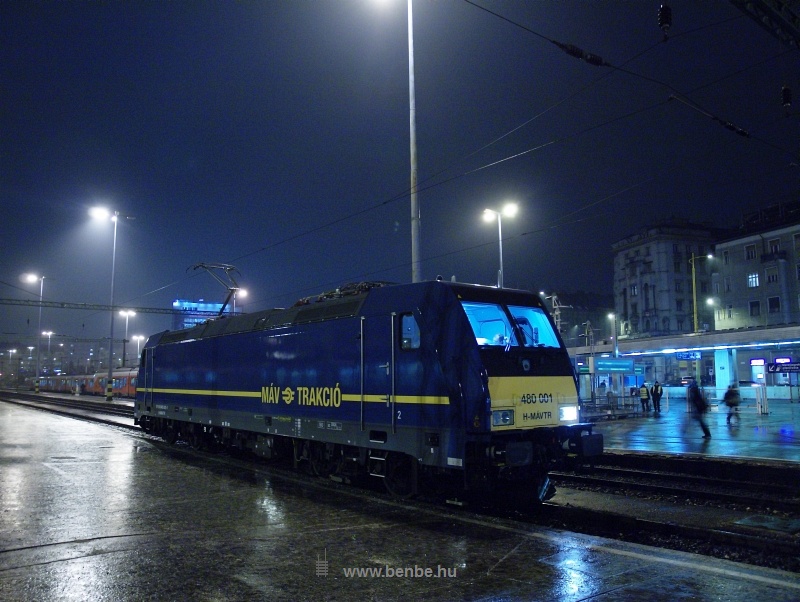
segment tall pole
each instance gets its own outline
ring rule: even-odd
[[[421,282],[420,249],[420,213],[417,195],[417,155],[415,113],[415,88],[414,65],[413,28],[412,0],[408,0],[408,37],[409,59],[409,87],[410,109],[410,186],[411,220],[412,270],[412,282]]]
[[[503,289],[503,257],[502,236],[501,215],[498,211],[497,216],[498,225],[499,247],[499,263],[498,284],[498,288]]]
[[[114,285],[117,227],[119,212],[115,210],[112,219],[114,226],[112,253],[111,288],[110,303],[110,313],[111,317],[110,322],[109,351],[109,355],[108,372],[106,388],[106,401],[110,402],[113,401],[113,355],[114,323],[115,319],[114,310]]]
[[[40,290],[39,305],[38,320],[37,343],[36,375],[35,382],[35,392],[37,395],[40,391],[40,379],[41,373],[40,369],[41,365],[40,359],[41,351],[41,332],[42,334],[41,325],[42,315],[43,293],[43,288],[44,276],[40,276]]]
[[[692,270],[692,283],[693,305],[693,325],[694,329],[693,332],[696,333],[699,331],[698,322],[697,302],[696,285],[695,256],[693,252],[692,252],[690,261]]]
[[[609,319],[613,319],[613,333],[614,353],[614,357],[617,358],[619,357],[618,339],[618,333],[617,316],[616,312],[609,314]]]

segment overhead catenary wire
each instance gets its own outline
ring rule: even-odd
[[[626,69],[625,66],[664,42],[659,41],[620,65],[616,66],[597,55],[572,44],[560,42],[533,30],[470,0],[463,0],[468,4],[482,10],[554,45],[567,54],[596,67],[607,67],[609,71],[566,97],[554,103],[530,119],[524,122],[420,182],[417,190],[421,192],[432,189],[466,176],[527,155],[601,127],[662,105],[662,103],[643,108],[589,127],[569,135],[560,137],[508,156],[459,173],[444,179],[436,179],[459,163],[487,149],[533,122],[558,106],[616,72],[623,73],[668,88],[672,93],[668,99],[677,98],[698,110],[733,132],[743,136],[765,142],[725,120],[718,118],[669,84],[651,77]],[[339,218],[242,254],[229,261],[236,262],[355,218],[405,198],[411,193],[409,188],[391,197]],[[573,214],[596,206],[604,201],[635,188],[639,184],[629,186],[598,201],[593,201],[576,210]],[[672,39],[744,17],[741,15],[674,35]],[[182,281],[177,281],[141,296],[146,296]],[[787,152],[771,144],[773,148]],[[434,258],[428,257],[426,262]]]

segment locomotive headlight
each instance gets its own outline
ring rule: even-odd
[[[509,426],[514,424],[514,409],[507,409],[505,410],[496,410],[492,411],[492,426]]]
[[[559,421],[576,421],[578,418],[578,406],[559,406]]]

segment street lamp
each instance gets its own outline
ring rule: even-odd
[[[40,334],[48,337],[48,358],[50,354],[51,344],[51,338],[54,333],[51,331],[45,331]],[[38,371],[38,366],[37,369]]]
[[[609,313],[608,318],[613,321],[613,335],[614,353],[614,357],[618,359],[619,355],[618,341],[617,318],[616,313]]]
[[[499,261],[498,288],[503,288],[503,263],[502,240],[502,216],[510,217],[514,217],[518,211],[518,205],[514,203],[507,203],[500,211],[489,209],[484,209],[483,216],[485,222],[492,222],[496,217],[498,224],[499,248]]]
[[[8,349],[9,355],[9,371],[12,377],[13,377],[13,354],[18,350],[14,349],[10,349],[9,351]],[[13,382],[13,378],[12,379],[12,384]]]
[[[246,297],[248,293],[246,289],[238,289],[234,291],[232,299],[233,305],[232,307],[234,316],[236,313],[236,300],[237,296],[242,298]]]
[[[90,215],[94,218],[103,220],[110,218],[114,224],[112,254],[111,279],[110,312],[109,360],[108,365],[108,373],[106,387],[106,401],[113,402],[113,348],[114,326],[114,284],[117,234],[117,224],[120,216],[119,211],[114,211],[112,215],[107,209],[100,207],[90,209]],[[126,216],[128,220],[132,218]]]
[[[421,282],[420,249],[420,213],[417,195],[417,152],[416,139],[415,96],[414,54],[413,33],[412,0],[408,0],[408,34],[409,68],[410,136],[410,182],[412,263],[412,282]]]
[[[128,335],[128,326],[129,318],[135,316],[136,312],[129,310],[121,310],[119,313],[120,315],[125,317],[125,335],[123,339],[123,348],[122,367],[126,367],[126,346]]]
[[[38,315],[38,329],[41,333],[41,328],[43,293],[43,285],[45,276],[39,276],[35,274],[24,274],[23,277],[26,282],[33,283],[40,280],[39,310]],[[39,335],[37,335],[37,348],[36,371],[35,380],[34,378],[35,393],[39,394],[40,362],[41,340]]]
[[[140,355],[140,343],[145,337],[142,335],[135,335],[131,338],[137,342],[137,363],[138,363]]]
[[[710,253],[704,256],[695,256],[693,251],[689,260],[691,265],[692,279],[693,309],[693,321],[694,333],[699,333],[697,301],[696,271],[695,264],[696,260],[707,259],[713,259],[714,255]]]

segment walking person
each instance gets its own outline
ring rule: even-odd
[[[728,412],[726,420],[728,425],[732,425],[732,419],[736,417],[736,423],[740,423],[739,408],[741,398],[738,389],[735,384],[731,384],[724,395],[723,401],[728,408]]]
[[[707,439],[711,438],[711,434],[708,426],[703,417],[708,410],[708,405],[706,400],[698,386],[696,380],[692,380],[688,386],[687,397],[691,407],[693,418],[697,420],[704,434],[702,438]]]
[[[649,412],[650,393],[646,383],[643,383],[639,390],[639,394],[643,412]]]
[[[659,382],[656,380],[650,390],[651,399],[652,399],[655,414],[660,414],[661,410],[660,402],[663,395],[663,389]]]

